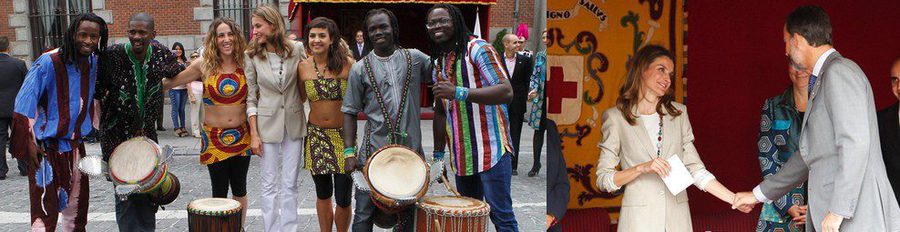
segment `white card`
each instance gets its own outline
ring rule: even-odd
[[[667,176],[662,178],[668,189],[673,195],[676,195],[683,191],[694,182],[692,177],[683,163],[680,158],[676,155],[672,155],[667,161],[670,166],[670,170]]]

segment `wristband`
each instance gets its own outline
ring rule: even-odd
[[[444,154],[445,156],[445,151],[433,151],[432,161],[433,160],[443,160]]]
[[[455,95],[455,99],[459,101],[466,101],[467,98],[469,94],[469,89],[464,87],[457,86],[456,88]]]
[[[354,147],[346,147],[343,152],[345,160],[347,158],[355,157],[356,155],[356,148]]]

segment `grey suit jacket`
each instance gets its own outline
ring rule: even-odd
[[[793,155],[778,173],[762,182],[759,187],[767,199],[777,199],[804,181],[808,179],[809,215],[810,221],[806,224],[809,231],[821,230],[821,223],[827,213],[831,212],[846,217],[841,226],[841,231],[900,231],[900,208],[887,178],[880,145],[874,100],[871,87],[866,76],[856,63],[834,52],[826,60],[811,93],[805,116],[803,120],[804,125],[800,137],[800,155]]]
[[[252,58],[245,54],[245,74],[248,84],[248,95],[247,100],[248,112],[257,110],[257,129],[263,143],[281,143],[286,129],[291,140],[300,140],[305,134],[306,124],[303,102],[300,101],[299,82],[297,67],[300,61],[305,58],[305,50],[300,42],[293,42],[293,56],[283,59],[284,80],[280,86],[277,81],[268,60],[262,60],[259,56]]]

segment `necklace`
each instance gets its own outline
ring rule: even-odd
[[[406,58],[407,66],[407,71],[403,86],[400,102],[397,114],[398,115],[396,120],[391,120],[382,94],[379,88],[377,87],[374,75],[372,69],[373,69],[369,58],[367,57],[363,60],[365,64],[367,76],[373,88],[376,98],[385,120],[387,121],[390,132],[390,139],[392,144],[398,144],[400,138],[394,138],[398,135],[405,138],[408,134],[400,132],[400,123],[402,122],[403,114],[405,108],[409,84],[411,80],[412,68],[412,64],[411,57],[408,51],[401,49],[403,51]]]
[[[314,64],[314,68],[316,73],[317,78],[320,79],[324,79],[324,75],[321,73],[320,72],[318,67],[317,64],[315,57],[312,58]]]
[[[661,114],[659,114],[659,125],[658,134],[657,141],[658,139],[657,148],[657,157],[661,157],[662,142],[663,128],[663,115]]]

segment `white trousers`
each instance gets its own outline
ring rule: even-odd
[[[274,232],[289,231],[297,231],[298,225],[298,198],[297,200],[299,182],[298,177],[299,170],[303,160],[302,148],[303,144],[303,140],[291,140],[285,130],[284,139],[281,143],[263,143],[263,155],[261,163],[261,207],[263,214],[265,232],[274,231]]]
[[[189,91],[189,95],[190,94],[194,95],[195,102],[190,103],[190,116],[189,120],[191,125],[192,134],[196,137],[200,137],[200,129],[201,131],[200,124],[201,121],[200,116],[200,108],[202,104],[202,93],[194,93],[193,91]]]

